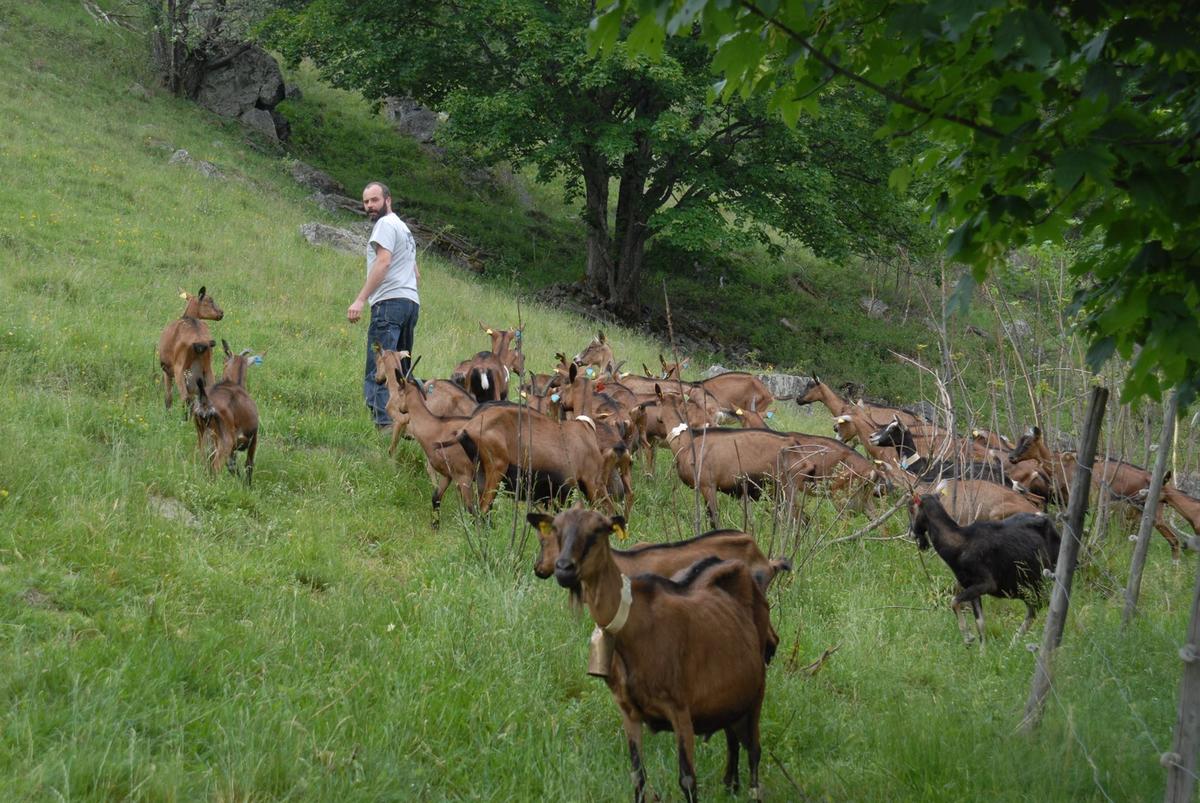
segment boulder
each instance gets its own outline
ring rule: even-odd
[[[258,132],[269,140],[274,141],[278,140],[275,122],[271,112],[261,108],[252,108],[243,112],[238,119],[249,128]]]
[[[1014,319],[1011,323],[1011,330],[1014,337],[1020,339],[1024,340],[1032,337],[1032,329],[1028,322],[1022,319]]]
[[[811,377],[779,373],[769,373],[765,374],[758,374],[758,378],[764,383],[775,397],[792,397],[801,395],[807,388]]]
[[[443,120],[442,116],[435,111],[427,108],[411,98],[392,98],[385,99],[383,108],[385,116],[399,133],[409,136],[423,144],[431,144],[437,129]]]
[[[303,92],[299,86],[295,84],[285,84],[285,100],[298,101],[303,99]]]
[[[238,119],[249,109],[256,108],[269,110],[285,98],[285,88],[282,73],[278,64],[272,56],[256,45],[243,45],[234,55],[215,69],[206,72],[197,91],[196,99],[201,105],[219,115]]]
[[[361,255],[365,254],[370,232],[336,227],[320,223],[313,222],[301,225],[299,230],[302,236],[311,244],[315,246],[324,245],[338,250]]]
[[[209,178],[225,178],[224,173],[214,164],[203,160],[199,160],[192,158],[186,149],[178,149],[171,156],[167,163],[172,165],[181,164],[191,167],[202,175]]]
[[[290,171],[292,178],[301,185],[322,194],[346,196],[345,187],[336,179],[327,173],[303,162],[297,161],[292,164]]]

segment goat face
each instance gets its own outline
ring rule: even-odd
[[[223,317],[223,311],[216,303],[212,297],[206,294],[206,287],[201,287],[197,296],[187,296],[188,305],[184,315],[193,318],[220,321]]]
[[[575,591],[579,590],[582,579],[591,575],[593,565],[603,559],[608,550],[608,536],[614,532],[623,532],[624,521],[622,517],[609,518],[595,511],[577,507],[560,512],[553,520],[546,514],[528,514],[527,520],[537,528],[542,535],[555,538],[560,553],[554,563],[554,575],[560,586]]]
[[[895,416],[894,416],[892,421],[884,427],[873,433],[870,437],[871,443],[876,446],[887,447],[896,447],[903,444],[904,427]]]
[[[1010,463],[1015,464],[1027,459],[1037,459],[1037,453],[1041,440],[1040,428],[1034,426],[1020,437],[1016,445],[1011,451],[1008,458]]]
[[[919,497],[914,496],[910,506],[910,533],[916,541],[919,550],[926,551],[931,545],[928,533],[928,518]]]
[[[534,574],[540,579],[546,579],[555,573],[555,563],[559,554],[559,547],[557,534],[552,525],[551,517],[543,514],[534,514],[530,513],[527,520],[535,526],[540,547],[534,566]]]

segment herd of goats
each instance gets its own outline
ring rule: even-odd
[[[387,383],[393,432],[389,453],[403,436],[420,443],[431,481],[435,528],[442,497],[452,483],[471,514],[486,514],[503,484],[519,497],[561,509],[557,514],[528,513],[541,543],[534,573],[554,577],[595,620],[588,671],[605,679],[622,714],[638,801],[646,794],[641,748],[642,724],[677,734],[680,785],[687,800],[695,800],[694,737],[724,731],[727,744],[726,787],[739,788],[739,749],[747,749],[752,794],[758,798],[759,724],[767,666],[778,645],[764,591],[789,561],[767,559],[749,533],[720,528],[687,540],[617,549],[609,543],[613,533],[623,540],[633,500],[632,457],[641,454],[645,471],[653,475],[655,449],[669,448],[679,480],[702,495],[712,527],[718,527],[718,493],[755,499],[768,487],[795,493],[843,494],[865,504],[898,488],[908,499],[912,533],[922,551],[932,546],[953,572],[960,586],[951,604],[965,642],[973,642],[962,608],[969,604],[982,645],[984,629],[981,596],[1022,599],[1028,610],[1014,641],[1024,635],[1044,597],[1044,580],[1054,569],[1061,539],[1045,508],[1064,505],[1078,465],[1073,452],[1052,452],[1035,426],[1014,444],[998,433],[975,430],[965,439],[906,410],[844,399],[814,376],[793,400],[802,405],[820,401],[834,415],[834,438],[771,429],[769,407],[778,400],[758,377],[733,371],[699,382],[682,381],[679,364],[663,363],[660,375],[622,373],[603,332],[571,360],[561,353],[552,373],[525,373],[521,329],[496,329],[480,324],[492,346],[461,363],[449,379],[415,380],[408,353],[376,349],[376,382]],[[204,320],[221,320],[222,311],[202,287],[164,332],[158,346],[168,408],[177,389],[195,423],[199,448],[216,472],[224,462],[236,474],[235,452],[246,451],[245,481],[251,483],[258,432],[258,412],[245,386],[246,368],[261,357],[248,351],[235,354],[224,341],[224,376],[215,382],[210,358],[216,345]],[[1114,503],[1137,508],[1148,492],[1150,473],[1118,459],[1098,458],[1091,480]],[[1167,482],[1155,524],[1179,559],[1179,538],[1162,518],[1162,504],[1172,506],[1196,531],[1200,526],[1200,502]],[[508,402],[510,377],[522,377],[519,403]],[[562,507],[572,489],[580,493],[590,506]]]

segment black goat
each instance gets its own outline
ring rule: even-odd
[[[1058,554],[1060,537],[1052,522],[1043,515],[1023,513],[999,521],[979,522],[962,528],[950,517],[935,494],[914,497],[910,508],[911,528],[919,549],[926,550],[932,545],[942,559],[952,570],[962,589],[953,598],[952,606],[965,641],[969,644],[972,640],[963,617],[961,605],[970,602],[982,645],[984,638],[984,623],[981,598],[985,594],[1003,598],[1020,598],[1026,603],[1027,616],[1014,637],[1013,644],[1024,635],[1043,601],[1044,569],[1054,570]]]
[[[989,461],[976,459],[958,460],[943,460],[931,455],[920,455],[912,433],[899,419],[893,418],[892,422],[873,433],[869,439],[873,446],[896,448],[899,465],[922,482],[934,482],[946,479],[980,479],[1009,487],[1011,483],[1000,460]]]

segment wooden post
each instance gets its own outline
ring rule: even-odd
[[[1125,592],[1125,604],[1122,621],[1122,627],[1127,626],[1135,612],[1140,590],[1141,579],[1152,530],[1157,514],[1169,456],[1172,447],[1177,409],[1177,396],[1173,393],[1165,406],[1162,433],[1142,516],[1130,568],[1130,577]]]
[[[1070,591],[1082,536],[1082,527],[1087,508],[1097,444],[1109,393],[1106,387],[1100,386],[1093,389],[1087,415],[1086,423],[1079,442],[1078,463],[1070,491],[1067,521],[1057,562],[1052,594],[1041,646],[1037,654],[1034,673],[1021,727],[1024,732],[1031,732],[1040,722],[1044,702],[1052,681],[1052,660],[1054,651],[1060,643],[1068,609]]]
[[[1165,798],[1166,803],[1190,803],[1193,794],[1197,761],[1197,749],[1200,744],[1200,565],[1198,565],[1187,642],[1178,652],[1185,663],[1181,684],[1177,723],[1171,752],[1162,756],[1161,761],[1168,771]]]

